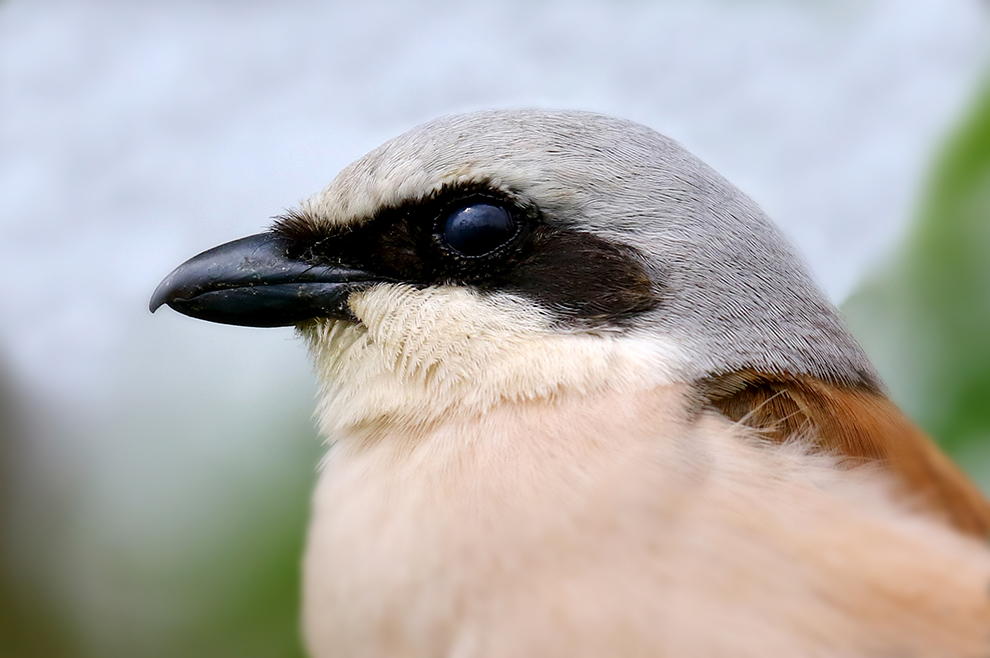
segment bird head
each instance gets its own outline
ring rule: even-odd
[[[878,387],[873,368],[783,236],[751,200],[675,142],[637,123],[581,112],[523,110],[479,112],[434,120],[391,140],[344,169],[324,190],[277,220],[268,232],[223,245],[192,258],[167,277],[152,298],[152,310],[163,304],[196,318],[252,326],[297,325],[311,348],[323,388],[320,417],[327,435],[356,424],[380,422],[429,423],[453,413],[478,413],[503,402],[594,391],[708,381],[740,372],[788,374],[849,386]]]

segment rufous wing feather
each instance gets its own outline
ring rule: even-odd
[[[895,474],[903,487],[903,492],[963,532],[983,538],[990,536],[990,503],[966,476],[883,392],[864,386],[857,387],[829,383],[810,376],[774,375],[748,371],[709,378],[705,383],[706,394],[710,403],[731,419],[758,429],[772,441],[784,441],[794,437],[805,437],[823,450],[842,456],[848,464],[878,463]]]

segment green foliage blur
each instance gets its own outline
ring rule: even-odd
[[[12,549],[16,539],[13,524],[15,513],[14,502],[19,493],[14,485],[14,476],[19,455],[17,450],[25,437],[23,421],[18,412],[18,401],[5,375],[6,370],[0,367],[0,658],[50,657],[56,658],[74,656],[64,619],[59,616],[50,601],[31,579],[24,576]]]
[[[987,83],[950,139],[937,161],[914,228],[894,260],[864,284],[843,306],[850,328],[866,349],[888,384],[892,397],[962,465],[985,490],[990,490],[990,87]]]
[[[206,525],[187,531],[196,537],[179,537],[159,543],[129,545],[127,536],[104,537],[105,529],[96,529],[96,539],[73,527],[94,521],[76,511],[72,486],[62,488],[11,477],[18,468],[39,475],[28,463],[30,451],[23,449],[37,438],[18,418],[19,401],[5,386],[0,370],[0,658],[302,658],[303,653],[299,629],[300,565],[311,492],[322,447],[306,414],[285,415],[255,429],[282,437],[278,454],[266,462],[264,471],[248,479],[218,471],[216,491],[202,505],[213,511]],[[74,545],[76,550],[58,550],[65,542]],[[195,413],[186,408],[191,422],[197,422]]]

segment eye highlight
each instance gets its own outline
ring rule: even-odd
[[[517,225],[511,213],[502,206],[484,202],[477,202],[454,209],[443,222],[442,236],[448,247],[465,256],[476,257],[490,253],[511,240],[517,234]]]

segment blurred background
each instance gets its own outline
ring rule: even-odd
[[[885,375],[896,400],[943,443],[984,488],[990,487],[990,88],[987,84],[989,7],[978,0],[666,0],[447,2],[124,2],[0,0],[0,657],[266,657],[302,655],[297,638],[298,563],[320,443],[311,422],[315,383],[292,329],[257,330],[200,323],[166,310],[150,316],[147,301],[160,279],[182,260],[210,246],[262,230],[273,217],[326,184],[340,168],[386,139],[436,115],[487,107],[541,106],[595,110],[637,120],[677,139],[756,199],[790,235]]]

